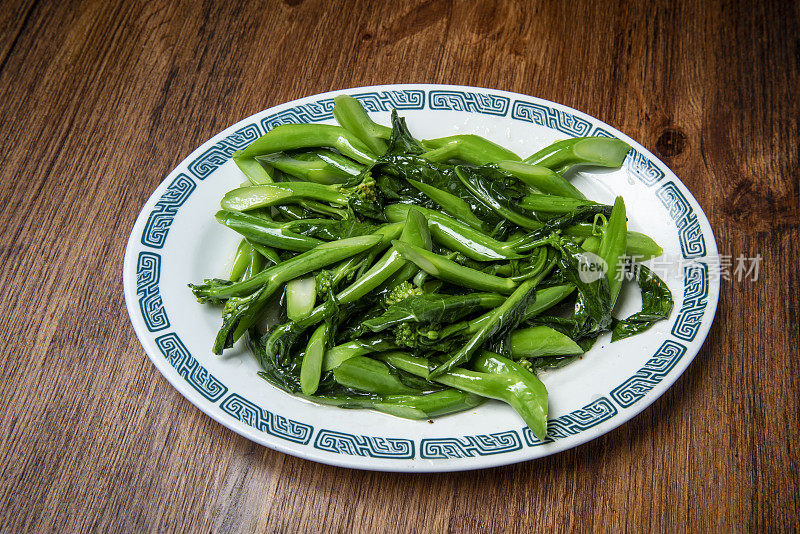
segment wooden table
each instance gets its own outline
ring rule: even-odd
[[[256,2],[58,2],[18,0],[0,8],[0,192],[1,337],[0,516],[2,530],[349,531],[722,531],[778,531],[799,529],[800,485],[798,320],[800,240],[799,6],[788,2],[583,2],[415,2],[288,0],[258,7]],[[435,475],[384,474],[328,467],[275,452],[252,443],[217,424],[183,399],[149,362],[130,327],[122,296],[121,265],[126,238],[142,205],[163,177],[201,142],[239,119],[286,100],[338,88],[394,82],[442,82],[499,88],[542,97],[580,109],[624,131],[658,154],[690,188],[709,216],[722,254],[764,257],[758,281],[724,281],[716,321],[701,353],[672,389],[633,421],[595,441],[546,459],[484,471]]]

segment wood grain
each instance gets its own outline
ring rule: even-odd
[[[535,2],[430,0],[426,2],[288,0],[260,6],[255,2],[52,2],[6,1],[0,15],[0,261],[2,365],[0,387],[0,520],[3,530],[423,532],[514,531],[795,531],[800,528],[799,371],[800,109],[800,5],[781,1]],[[724,282],[716,322],[700,355],[672,389],[639,417],[604,437],[554,457],[480,472],[438,475],[405,475],[362,472],[319,465],[259,447],[221,427],[184,400],[149,363],[128,322],[121,291],[121,265],[126,239],[141,206],[163,177],[201,142],[239,119],[286,100],[337,88],[395,82],[431,82],[475,85],[527,93],[573,106],[615,126],[658,153],[692,191],[709,216],[722,254],[764,256],[758,282]]]

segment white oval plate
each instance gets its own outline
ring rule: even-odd
[[[716,243],[709,222],[695,199],[677,177],[645,148],[609,125],[568,107],[521,94],[463,86],[418,84],[363,87],[316,95],[275,106],[243,120],[205,142],[166,177],[142,209],[127,244],[123,273],[125,301],[136,333],[153,364],[192,404],[231,430],[268,447],[314,461],[353,468],[392,471],[453,471],[497,466],[537,458],[574,447],[614,429],[646,408],[672,385],[697,354],[713,322],[719,294],[718,263]],[[671,317],[642,334],[611,344],[606,333],[583,358],[565,368],[541,373],[550,394],[550,418],[547,441],[538,441],[511,408],[494,400],[467,412],[425,421],[410,421],[368,410],[348,410],[312,404],[277,389],[257,376],[258,364],[240,343],[220,358],[209,351],[220,322],[220,309],[197,303],[186,284],[215,276],[225,278],[238,238],[213,219],[222,195],[245,180],[229,157],[277,124],[305,122],[332,123],[333,96],[344,92],[361,100],[375,120],[388,125],[393,107],[407,119],[411,132],[420,139],[463,133],[477,133],[507,147],[524,157],[555,140],[574,136],[601,135],[621,138],[633,146],[621,170],[579,173],[572,181],[591,198],[611,204],[618,193],[627,201],[629,228],[649,233],[666,251],[654,267],[669,285],[676,303]],[[615,314],[621,318],[639,310],[640,302],[636,285],[628,283]]]

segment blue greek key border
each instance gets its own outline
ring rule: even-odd
[[[667,339],[642,368],[611,391],[611,397],[620,405],[627,408],[640,400],[650,391],[663,380],[686,352],[686,346],[678,342]]]
[[[548,420],[548,434],[545,440],[539,440],[528,427],[523,428],[523,433],[527,446],[533,447],[542,445],[577,434],[612,418],[619,412],[615,405],[607,397],[600,397],[586,406],[554,419]]]
[[[216,170],[220,166],[229,160],[234,152],[242,149],[249,145],[256,139],[261,136],[261,131],[257,124],[251,124],[241,128],[214,145],[189,164],[188,169],[198,179],[203,180]]]
[[[684,278],[685,282],[683,302],[671,331],[676,338],[689,342],[694,340],[700,328],[707,304],[709,285],[708,265],[701,262],[694,262],[684,267]]]
[[[490,94],[449,90],[432,90],[429,94],[429,109],[434,110],[464,111],[501,116],[505,116],[508,112],[510,101],[508,97]]]
[[[631,148],[623,164],[626,169],[641,182],[645,185],[649,187],[657,183],[665,177],[665,173],[652,161],[634,148]],[[599,126],[592,131],[592,136],[617,139],[618,137]]]
[[[311,103],[303,104],[281,111],[263,118],[260,122],[261,128],[266,132],[277,126],[284,124],[296,124],[316,122],[333,119],[334,98],[326,98]],[[420,90],[398,90],[394,91],[385,91],[360,93],[351,95],[362,103],[367,111],[374,112],[383,111],[424,109],[425,101],[425,92]]]
[[[680,246],[684,258],[690,259],[705,256],[706,248],[704,237],[698,219],[686,197],[681,192],[674,182],[669,181],[656,190],[655,195],[667,209],[671,217],[676,223],[678,230]]]
[[[141,239],[143,245],[158,249],[162,248],[174,218],[178,210],[196,188],[195,182],[185,174],[179,174],[167,188],[165,192],[157,202],[154,208],[149,215]]]
[[[320,450],[333,453],[388,459],[411,459],[415,457],[415,448],[414,443],[411,439],[378,437],[358,435],[324,429],[318,432],[313,447]]]
[[[460,438],[442,438],[422,439],[420,445],[420,458],[437,459],[460,458],[492,455],[520,450],[522,446],[519,434],[513,430],[485,435],[471,435]]]
[[[163,355],[185,380],[191,384],[193,388],[210,401],[215,403],[227,393],[228,388],[212,375],[193,357],[180,339],[175,333],[168,333],[155,339],[156,344]]]
[[[628,408],[640,400],[670,373],[687,349],[680,341],[667,339],[639,371],[611,391],[608,397],[602,397],[579,409],[549,421],[547,440],[538,440],[527,427],[522,429],[522,439],[516,430],[488,434],[421,439],[419,458],[430,459],[468,458],[521,451],[523,439],[528,448],[576,435],[609,420],[619,413],[617,406]],[[353,93],[369,112],[425,109],[463,111],[500,116],[548,127],[570,136],[616,137],[606,129],[574,114],[536,102],[512,99],[502,95],[454,90],[404,90]],[[149,214],[141,239],[142,244],[152,249],[163,248],[174,217],[198,185],[195,180],[204,180],[231,158],[233,152],[244,148],[265,132],[280,124],[318,122],[332,118],[333,98],[324,98],[275,113],[239,129],[204,152],[188,164],[189,174],[178,174]],[[281,416],[263,408],[235,393],[228,394],[228,388],[197,361],[174,332],[167,332],[155,337],[155,343],[166,360],[199,393],[231,417],[260,431],[290,442],[309,445],[314,433],[313,426]],[[356,435],[320,428],[312,444],[316,449],[337,454],[387,459],[415,459],[415,442],[411,439]],[[678,339],[689,343],[697,336],[706,309],[708,293],[708,266],[696,261],[685,268],[684,298],[671,332]],[[161,332],[171,326],[159,292],[161,256],[153,252],[141,251],[137,263],[137,296],[142,317],[150,332]],[[706,254],[705,240],[697,217],[687,199],[672,181],[661,184],[655,193],[676,223],[682,252],[685,258],[699,258]],[[649,188],[663,181],[665,174],[651,159],[632,148],[625,162],[626,170]]]
[[[288,441],[303,444],[308,444],[313,433],[313,426],[284,417],[262,408],[252,402],[237,394],[233,393],[224,400],[220,406],[222,410],[235,419],[263,432]]]
[[[148,330],[155,332],[168,328],[170,324],[164,308],[159,288],[161,258],[159,254],[143,251],[138,256],[136,275],[137,279],[137,296],[141,313]]]
[[[535,124],[553,129],[572,137],[588,136],[592,129],[592,124],[587,120],[565,111],[554,108],[535,102],[516,100],[513,105],[511,115],[512,119],[514,119]]]

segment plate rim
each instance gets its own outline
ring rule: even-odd
[[[123,262],[123,290],[127,311],[137,337],[148,357],[164,378],[198,409],[225,427],[250,440],[275,450],[298,457],[340,467],[389,472],[449,472],[496,467],[539,458],[566,451],[610,432],[647,410],[652,403],[666,393],[682,375],[700,351],[714,322],[719,301],[720,281],[708,279],[708,295],[698,330],[675,366],[669,369],[665,376],[632,405],[624,407],[611,417],[572,436],[566,446],[541,454],[532,453],[536,450],[530,446],[520,449],[528,454],[507,455],[497,454],[467,458],[432,460],[416,456],[403,460],[328,453],[313,447],[310,439],[317,430],[312,428],[309,440],[303,445],[274,438],[230,416],[200,395],[173,367],[155,345],[156,332],[149,332],[139,312],[134,258],[140,249],[147,250],[138,239],[149,215],[172,181],[193,162],[221,141],[247,125],[256,124],[273,114],[342,94],[365,92],[416,90],[423,91],[423,107],[433,91],[449,91],[506,97],[508,103],[521,100],[536,103],[577,117],[593,125],[601,125],[608,133],[627,141],[637,151],[660,167],[666,178],[673,181],[694,210],[706,241],[705,261],[718,264],[718,249],[712,226],[701,206],[689,189],[666,164],[635,140],[608,124],[579,110],[541,98],[503,90],[461,85],[416,83],[412,84],[388,84],[345,88],[307,96],[275,105],[244,118],[211,137],[194,150],[168,173],[145,202],[132,227],[126,246]]]

